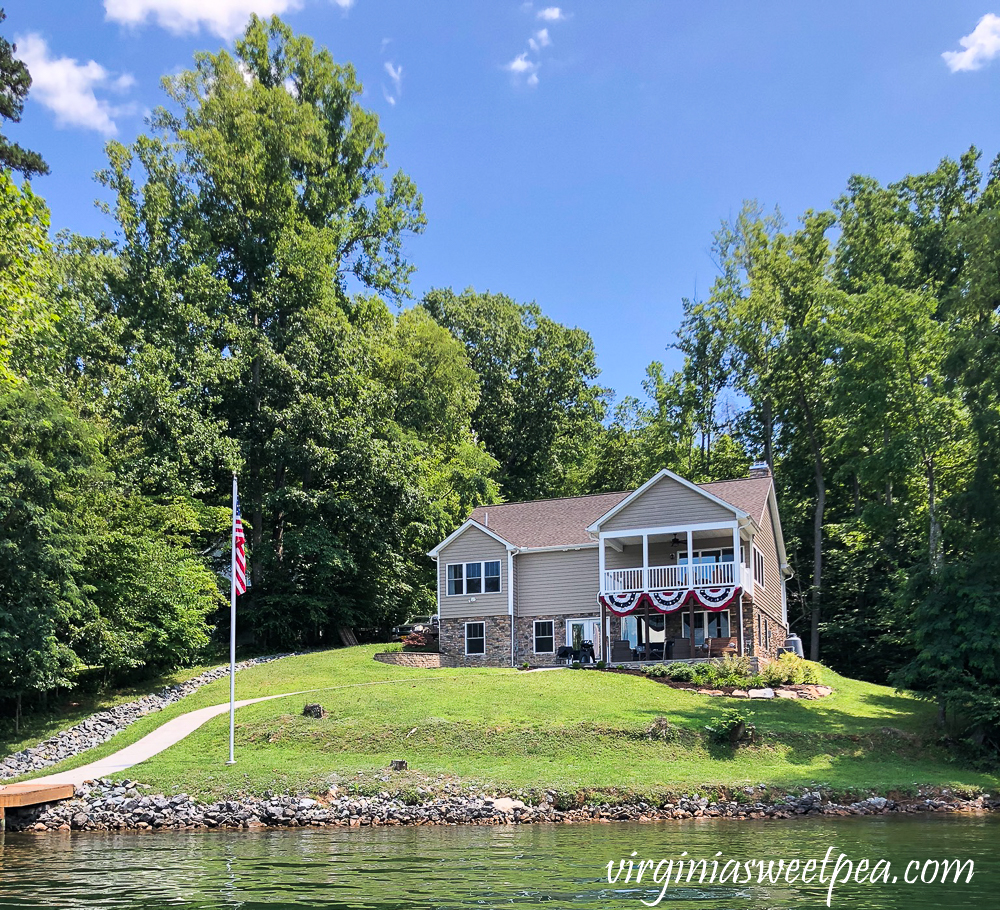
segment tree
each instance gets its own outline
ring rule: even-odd
[[[0,35],[0,119],[18,123],[21,118],[24,102],[31,85],[31,77],[25,65],[15,57],[16,47]],[[28,178],[49,173],[49,168],[40,155],[11,142],[0,132],[0,170],[9,169],[21,173]],[[0,7],[0,25],[6,18],[4,10]]]
[[[70,683],[70,677],[79,662],[73,647],[79,629],[92,619],[91,607],[79,579],[92,536],[88,505],[107,478],[94,430],[51,393],[30,388],[27,384],[0,386],[0,694],[15,701],[15,717],[19,716],[25,692],[45,692]]]
[[[49,217],[47,208],[28,186],[18,187],[8,172],[0,171],[0,383],[13,379],[15,375],[24,376],[30,370],[36,368],[45,341],[44,332],[54,321],[54,315],[45,294],[53,288],[52,251],[48,236]]]
[[[473,429],[499,464],[498,481],[504,496],[511,501],[580,493],[587,487],[592,457],[606,407],[606,391],[595,383],[598,373],[592,339],[580,328],[567,328],[544,316],[537,304],[520,304],[501,294],[477,293],[471,288],[457,295],[450,289],[434,289],[420,303],[436,321],[447,328],[463,344],[480,384],[480,398],[473,416]]]

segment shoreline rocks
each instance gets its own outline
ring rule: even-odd
[[[209,683],[228,675],[229,669],[227,665],[209,670],[197,676],[138,699],[92,715],[74,726],[53,736],[37,745],[12,754],[0,760],[0,781],[43,769],[102,744],[142,717],[163,709]],[[237,671],[253,666],[273,661],[291,655],[281,654],[247,660],[236,664]]]
[[[758,798],[767,788],[744,788],[745,801],[710,800],[706,797],[687,796],[657,805],[641,802],[612,805],[587,804],[577,808],[557,809],[558,794],[548,790],[542,802],[532,805],[515,798],[454,789],[444,793],[424,792],[422,802],[415,804],[384,791],[376,797],[344,794],[334,788],[321,797],[267,793],[263,796],[202,803],[184,794],[169,796],[150,793],[148,788],[134,781],[99,781],[80,789],[76,798],[60,803],[9,812],[8,830],[42,834],[55,832],[241,829],[316,827],[354,828],[409,825],[489,825],[681,820],[694,818],[785,819],[813,816],[858,816],[924,812],[978,812],[1000,810],[1000,799],[982,796],[971,799],[960,799],[944,790],[901,801],[877,795],[841,805],[815,790],[797,796],[774,797],[774,802]]]

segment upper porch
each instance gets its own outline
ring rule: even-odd
[[[748,592],[753,592],[754,558],[752,528],[748,523],[735,520],[603,532],[599,533],[599,579],[601,595],[690,590],[697,588],[739,587]]]

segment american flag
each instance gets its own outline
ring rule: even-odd
[[[235,591],[237,595],[245,593],[247,589],[246,578],[246,559],[245,538],[238,497],[235,502],[234,537],[235,559]]]

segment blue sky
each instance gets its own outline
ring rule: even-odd
[[[143,129],[143,115],[161,100],[158,76],[187,67],[195,51],[227,45],[249,11],[275,12],[356,67],[387,136],[391,165],[408,171],[424,196],[428,231],[408,243],[416,296],[433,286],[475,287],[538,302],[552,318],[587,329],[595,340],[604,383],[624,394],[638,394],[646,365],[655,358],[677,367],[677,354],[666,350],[679,323],[682,297],[706,294],[715,273],[709,252],[712,231],[750,197],[780,208],[787,218],[831,204],[853,172],[890,181],[978,145],[988,161],[1000,150],[1000,3],[911,0],[905,3],[699,2],[504,2],[419,2],[396,0],[1,0],[9,18],[0,28],[31,64],[36,84],[22,123],[6,131],[13,139],[44,154],[53,172],[33,185],[50,202],[54,227],[98,234],[114,226],[92,206],[101,189],[92,181],[108,137],[128,141]]]

